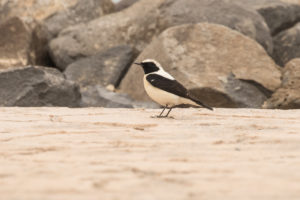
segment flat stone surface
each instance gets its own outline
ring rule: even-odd
[[[174,109],[171,114],[174,118],[164,119],[150,118],[160,110],[91,108],[83,109],[57,108],[0,108],[0,189],[1,199],[9,200],[14,199],[42,200],[55,199],[166,199],[226,199],[230,200],[257,199],[300,199],[300,110],[289,110],[217,109],[213,112],[202,109]]]

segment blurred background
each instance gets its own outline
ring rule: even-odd
[[[147,97],[143,87],[143,73],[141,69],[131,64],[135,61],[141,61],[148,58],[155,59],[161,63],[163,67],[187,87],[196,98],[213,107],[242,108],[300,109],[300,0],[121,0],[0,0],[0,106],[56,106],[79,107],[118,107],[133,108],[137,107],[154,108],[159,107]]]

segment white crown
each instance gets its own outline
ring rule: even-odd
[[[157,61],[153,59],[146,59],[141,62],[143,63],[152,62],[153,63],[158,67],[161,69],[162,69],[162,68],[161,64]]]

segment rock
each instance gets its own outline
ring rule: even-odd
[[[81,23],[85,23],[94,19],[102,16],[113,11],[114,9],[114,4],[110,1],[112,0],[85,0],[83,1],[77,1],[77,3],[73,6],[65,10],[56,13],[50,16],[46,19],[45,20],[45,24],[48,29],[50,33],[53,37],[57,35],[61,30],[69,26]]]
[[[251,39],[239,33],[221,25],[202,23],[193,25],[191,24],[174,27],[165,31],[146,48],[137,59],[137,63],[147,58],[152,58],[158,60],[165,68],[169,72],[187,87],[191,89],[192,92],[198,99],[211,106],[220,107],[252,107],[259,108],[270,95],[272,91],[275,91],[280,85],[280,69],[267,54],[261,46]],[[120,86],[122,92],[127,93],[133,98],[139,100],[149,100],[144,90],[142,81],[143,73],[141,69],[132,66],[123,80]]]
[[[62,106],[75,107],[79,106],[80,102],[80,95],[78,87],[72,82],[66,80],[61,73],[57,70],[53,68],[38,67],[32,66],[26,66],[28,67],[19,68],[8,70],[4,70],[0,71],[0,106]]]
[[[32,30],[31,41],[31,52],[30,57],[31,63],[32,65],[45,66],[51,66],[51,67],[55,66],[55,65],[52,60],[49,53],[48,43],[50,38],[51,37],[49,32],[44,25],[40,24],[41,23],[37,23],[33,26]]]
[[[81,59],[69,65],[64,72],[68,80],[71,80],[84,87],[90,85],[101,85],[105,87],[111,84],[117,87],[124,76],[135,57],[134,50],[129,46],[119,46],[110,49],[104,52],[100,52],[90,57]]]
[[[139,50],[146,45],[161,28],[157,27],[159,25],[157,21],[159,16],[159,12],[158,8],[165,0],[143,0],[135,4],[131,7],[120,12],[114,13],[94,20],[85,25],[74,26],[66,29],[61,32],[58,37],[51,41],[49,45],[52,58],[56,65],[63,68],[72,63],[80,58],[90,56],[95,54],[95,52],[104,51],[115,46],[126,44],[136,47]]]
[[[260,43],[270,54],[273,50],[272,41],[269,30],[263,18],[256,12],[252,10],[236,4],[229,2],[217,0],[188,0],[190,1],[182,0],[167,0],[162,7],[162,12],[167,23],[170,24],[169,27],[182,24],[191,23],[206,22],[224,25],[230,28],[238,31],[254,39]]]
[[[236,3],[247,7],[251,7],[253,8],[261,14],[264,18],[270,29],[272,35],[275,35],[284,30],[292,26],[296,23],[300,21],[300,5],[296,4],[285,3],[285,2],[278,0],[225,0],[227,1]]]
[[[80,10],[86,12],[85,8],[81,5],[85,4],[90,7],[90,0],[41,0],[37,1],[29,0],[12,0],[14,1],[6,0],[1,0],[0,5],[0,22],[6,21],[8,19],[14,16],[18,16],[19,17],[27,22],[31,22],[35,20],[42,21],[49,17],[58,15],[62,15],[62,13],[67,13],[71,15],[69,16],[65,16],[66,18],[71,17],[72,14],[75,14],[71,10],[74,8],[76,12],[81,12],[77,9],[81,7],[84,10]],[[94,8],[90,11],[94,13],[96,9],[100,13],[102,12],[106,13],[112,11],[113,3],[109,0],[94,0],[96,6],[103,6],[103,11],[101,11],[101,8]],[[76,20],[78,19],[73,19]]]
[[[115,9],[116,11],[120,11],[127,8],[131,6],[139,0],[121,0],[120,2],[115,5]]]
[[[6,0],[1,0],[0,5],[0,21],[2,22],[12,17],[17,16],[28,22],[31,22],[35,20],[41,21],[55,13],[66,9],[75,5],[79,0],[58,0],[60,1],[54,0],[43,1],[21,0],[12,0],[14,1]]]
[[[297,58],[292,60],[283,68],[282,83],[281,87],[273,94],[271,98],[266,101],[263,106],[263,108],[276,109],[299,109],[300,107],[300,58]]]
[[[141,0],[121,12],[114,13],[94,20],[86,24],[70,27],[62,31],[57,38],[50,42],[50,50],[54,61],[59,68],[64,68],[79,58],[89,56],[95,54],[95,52],[102,51],[121,44],[128,44],[140,51],[155,37],[167,28],[176,25],[189,23],[208,22],[223,24],[241,32],[261,43],[266,48],[269,53],[272,53],[272,39],[268,28],[263,18],[256,12],[235,4],[227,3],[217,0],[166,0]]]
[[[84,107],[97,107],[118,108],[123,108],[121,107],[128,108],[133,108],[132,104],[132,100],[131,100],[125,95],[115,93],[107,90],[101,86],[100,85],[96,85],[94,86],[88,86],[84,88],[81,88],[82,100],[81,106]]]
[[[147,108],[155,108],[159,107],[154,103],[140,102],[132,100],[128,95],[124,94],[117,93],[106,90],[106,89],[99,85],[95,85],[93,86],[89,86],[82,88],[84,87],[81,88],[82,100],[81,106],[84,107],[96,107],[117,108],[136,108],[140,107]]]
[[[300,46],[298,45],[300,42],[300,23],[298,23],[298,24],[291,28],[287,30],[280,33],[273,38],[274,42],[274,48],[273,57],[276,62],[281,66],[283,66],[287,63],[294,58],[300,57]]]
[[[300,0],[280,0],[283,2],[296,4],[300,4]]]
[[[24,37],[31,38],[27,41],[31,41],[30,47],[32,47],[34,53],[25,52],[29,48],[20,43],[19,46],[22,46],[22,53],[31,56],[31,62],[24,62],[27,60],[22,57],[24,65],[30,64],[39,65],[54,66],[48,52],[48,43],[50,39],[57,35],[60,30],[76,23],[84,23],[98,17],[111,12],[114,10],[114,4],[109,0],[85,0],[81,1],[77,0],[63,0],[59,1],[55,0],[42,1],[22,0],[23,1],[18,0],[10,1],[2,0],[0,6],[0,22],[5,22],[10,19],[10,17],[18,16],[19,20],[26,25],[27,34],[19,33],[24,25],[20,25],[16,24],[18,30],[15,34],[23,34],[17,40],[23,39]],[[6,32],[9,30],[1,28],[0,32]],[[19,62],[14,65],[20,66]],[[6,60],[2,62],[8,62]],[[4,39],[3,39],[5,41],[9,41]],[[11,62],[7,64],[10,65]]]
[[[30,63],[30,57],[31,51],[30,53],[31,36],[31,32],[27,26],[20,19],[15,17],[11,19],[0,25],[0,69],[5,69],[10,68],[16,66],[22,66],[26,65]]]
[[[27,24],[24,21],[17,17],[13,17],[5,22],[5,23],[0,25],[0,69],[5,69],[17,67],[24,66],[31,64],[36,65],[51,65],[50,57],[48,53],[47,47],[48,37],[47,31],[42,28],[44,27],[37,23]]]

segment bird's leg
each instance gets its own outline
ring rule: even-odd
[[[169,114],[174,107],[173,107],[169,108],[169,109],[168,113],[163,117],[166,117],[167,118]]]
[[[165,106],[159,116],[156,116],[160,118],[161,117],[162,117],[163,112],[164,112],[167,107],[168,106]]]

